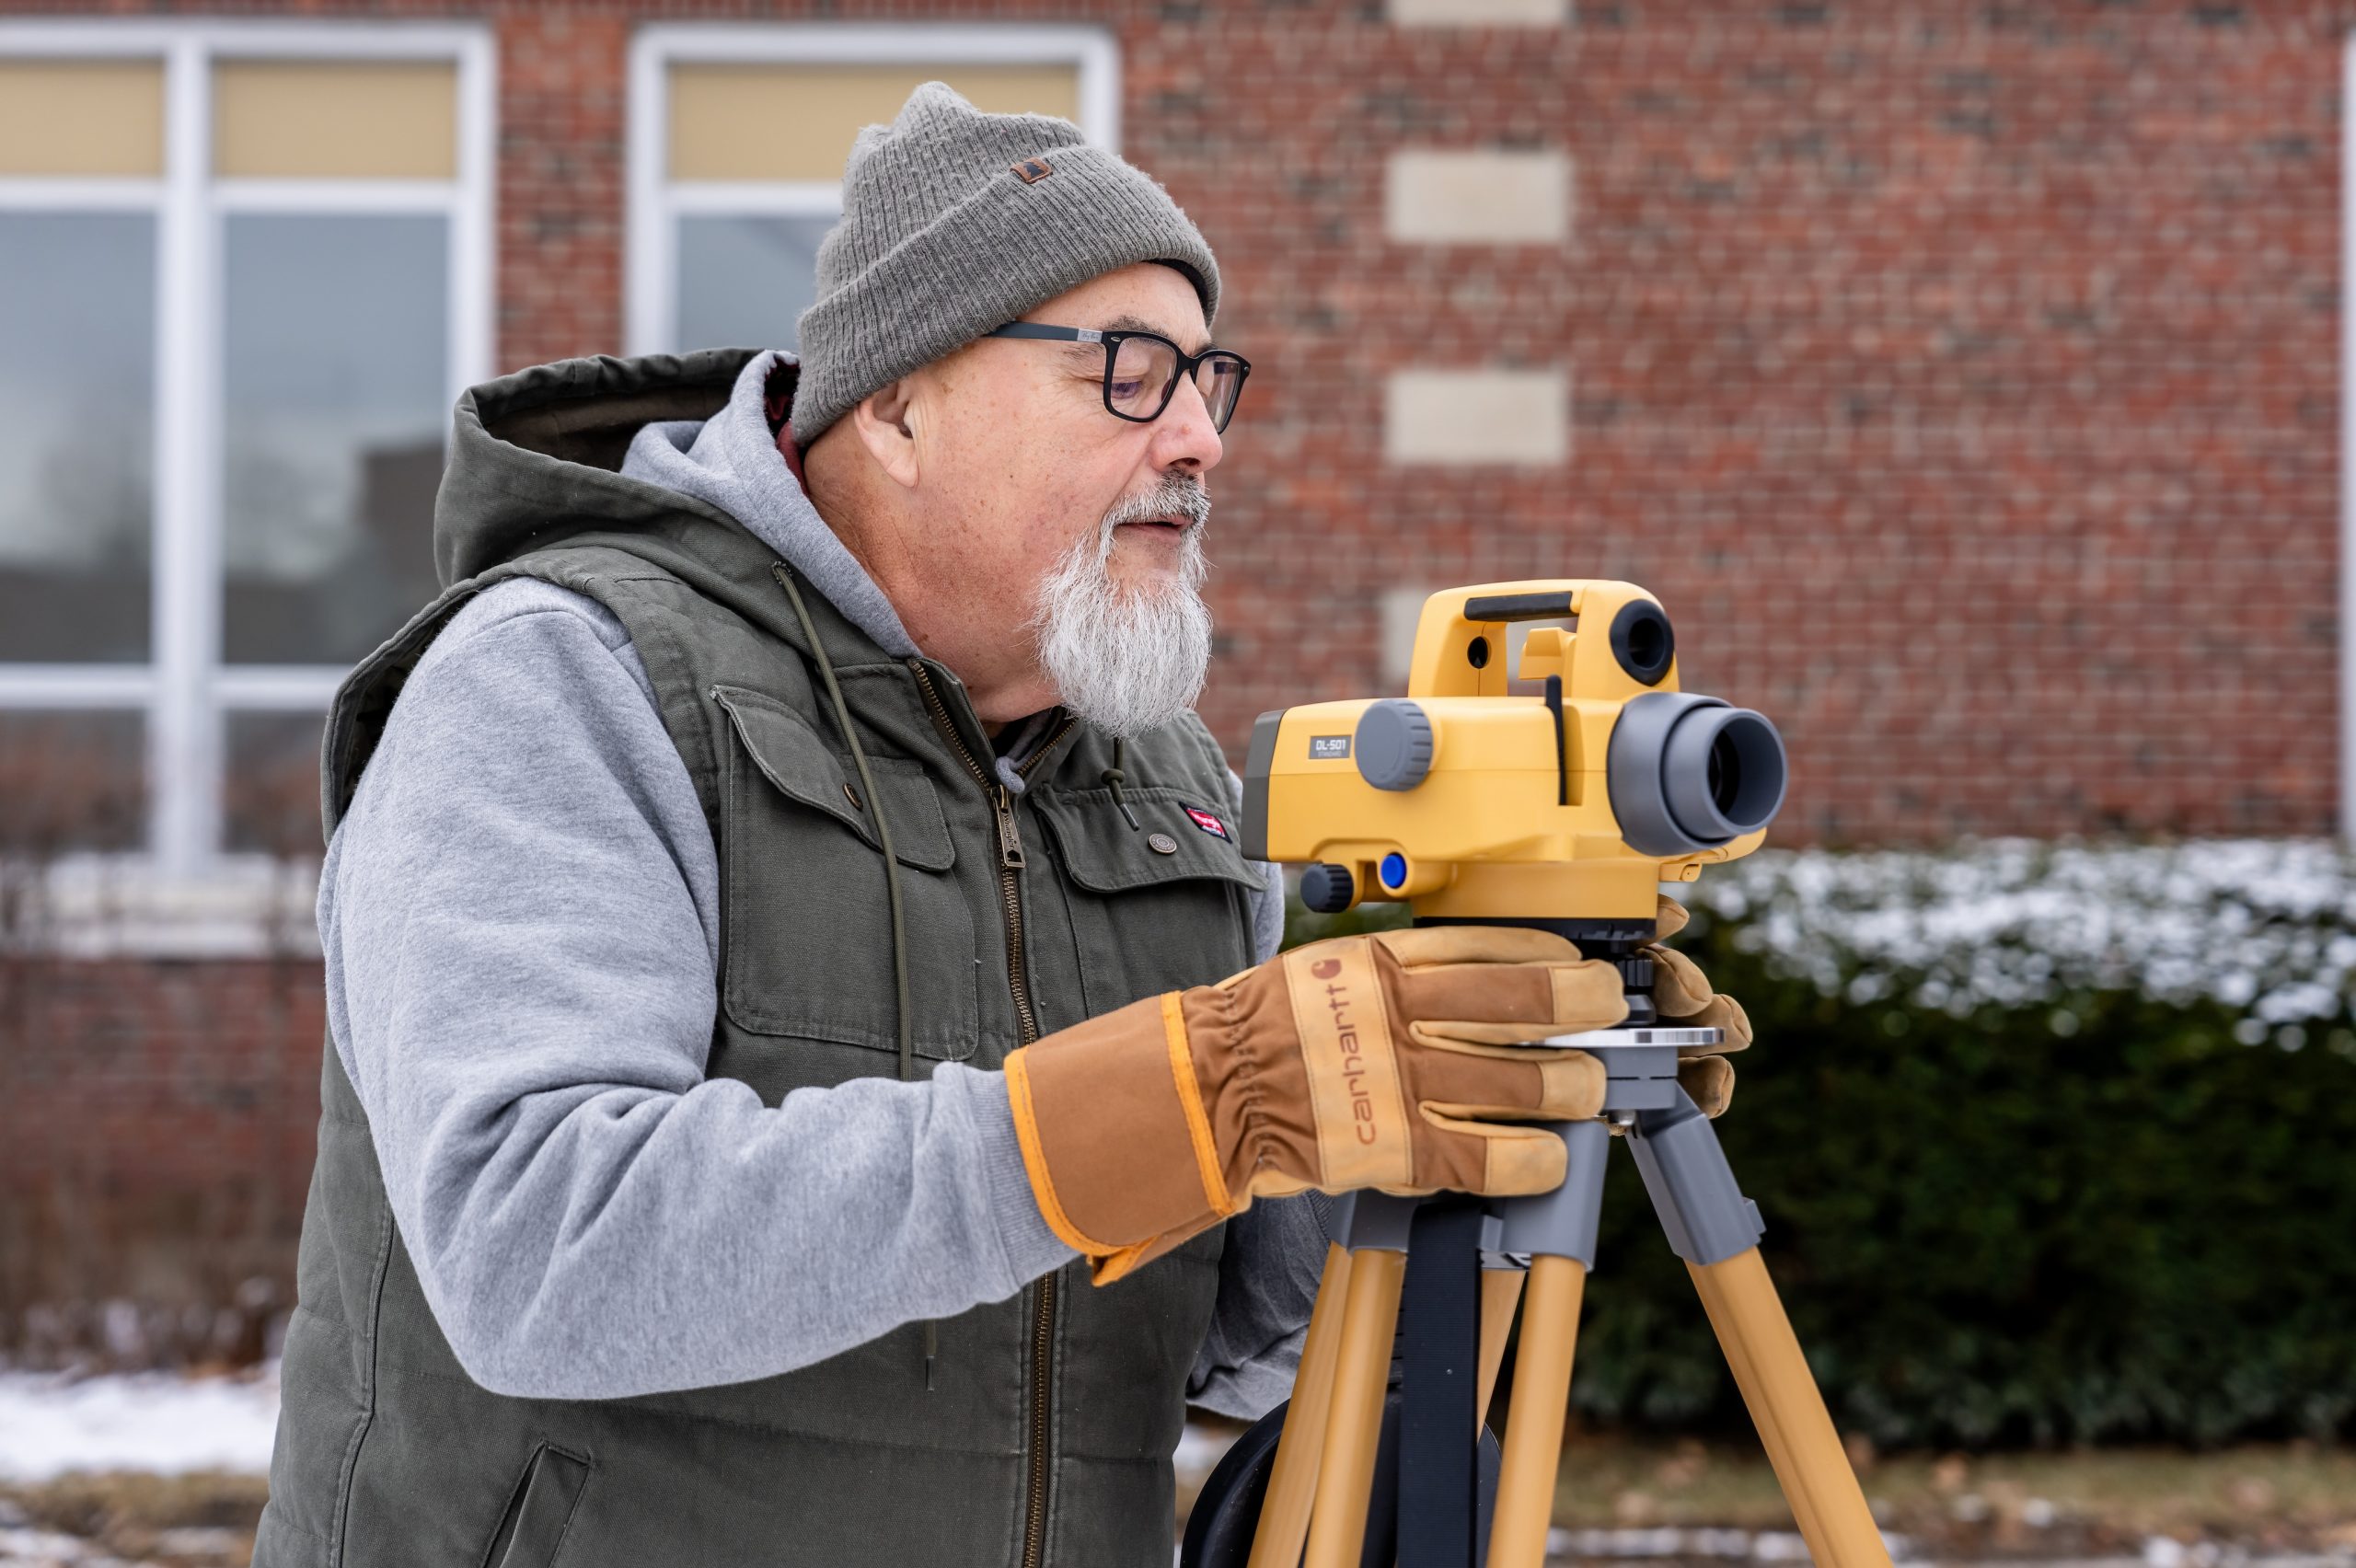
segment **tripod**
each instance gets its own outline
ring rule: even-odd
[[[1485,1568],[1540,1568],[1545,1555],[1584,1283],[1594,1261],[1604,1177],[1613,1131],[1623,1132],[1672,1250],[1684,1260],[1813,1561],[1841,1568],[1888,1568],[1888,1554],[1758,1251],[1762,1221],[1740,1191],[1709,1121],[1677,1084],[1678,1046],[1717,1043],[1718,1031],[1640,1026],[1550,1040],[1592,1052],[1607,1066],[1607,1095],[1599,1119],[1554,1127],[1567,1147],[1567,1177],[1554,1192],[1485,1205],[1465,1198],[1403,1199],[1369,1191],[1345,1200],[1321,1282],[1291,1401],[1246,1434],[1206,1485],[1188,1528],[1181,1568],[1357,1568],[1390,1558],[1368,1534],[1378,1469],[1396,1470],[1396,1556],[1400,1568],[1472,1568],[1480,1552],[1486,1477],[1476,1447],[1518,1301],[1522,1329],[1486,1540]],[[1399,1396],[1387,1392],[1395,1332],[1404,1369]]]

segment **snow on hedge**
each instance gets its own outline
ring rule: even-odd
[[[1860,1005],[1896,996],[1961,1016],[1981,1004],[2014,1008],[2062,1000],[2073,993],[2132,989],[2176,1006],[2209,999],[2244,1013],[2243,1037],[2253,1043],[2271,1033],[2292,1045],[2306,1025],[2346,1020],[2356,986],[2356,858],[2319,839],[2237,839],[2099,847],[2029,840],[1989,840],[1946,852],[1769,850],[1705,871],[1686,892],[1694,911],[1735,922],[1734,941],[1784,971]]]

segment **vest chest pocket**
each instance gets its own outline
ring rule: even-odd
[[[896,1052],[892,931],[880,833],[855,771],[800,713],[770,696],[744,688],[718,686],[711,693],[731,721],[723,771],[722,1003],[730,1020],[746,1032]],[[923,763],[870,753],[869,761],[900,865],[916,1055],[933,1060],[961,1060],[973,1055],[979,1027],[972,914],[951,872],[956,852],[937,795]],[[841,1066],[828,1070],[814,1056],[805,1074],[786,1065],[782,1089],[892,1070],[890,1062],[831,1054]]]
[[[1172,788],[1155,786],[1124,790],[1140,825],[1133,831],[1103,788],[1038,792],[1037,811],[1049,828],[1069,904],[1087,1010],[1091,1016],[1161,992],[1216,982],[1251,964],[1251,898],[1262,883],[1262,867],[1243,859],[1231,836],[1230,809],[1223,799],[1204,801]]]

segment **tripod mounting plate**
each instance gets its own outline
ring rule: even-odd
[[[1722,1044],[1725,1032],[1715,1027],[1685,1027],[1650,1026],[1633,1028],[1613,1028],[1551,1037],[1532,1043],[1553,1048],[1576,1048],[1591,1052],[1644,1047],[1692,1047]]]
[[[1677,1069],[1681,1048],[1712,1046],[1722,1043],[1723,1032],[1715,1027],[1643,1026],[1587,1032],[1553,1037],[1541,1043],[1557,1047],[1573,1046],[1594,1053],[1605,1068],[1607,1080],[1602,1110],[1609,1114],[1668,1109],[1677,1102]]]

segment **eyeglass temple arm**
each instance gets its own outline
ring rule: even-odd
[[[987,336],[1079,342],[1102,342],[1104,334],[1098,329],[1020,322],[1014,322],[991,329]]]

